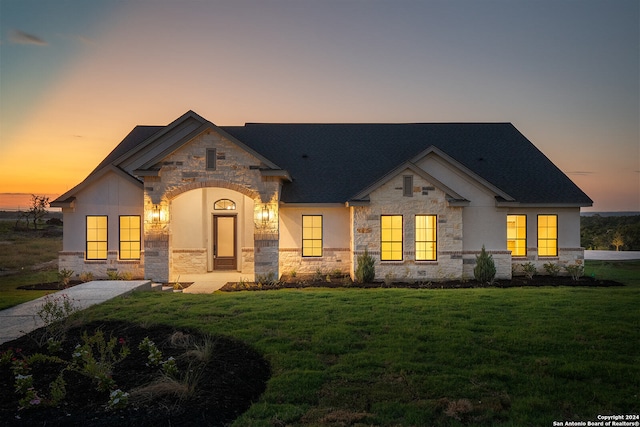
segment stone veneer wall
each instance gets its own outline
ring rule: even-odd
[[[496,279],[511,279],[512,275],[512,260],[510,251],[504,251],[486,250],[486,252],[492,256],[496,270]],[[465,251],[462,253],[463,263],[463,278],[468,279],[474,279],[474,269],[476,265],[476,258],[480,253],[482,251]]]
[[[59,252],[58,265],[59,270],[67,269],[74,272],[72,279],[78,279],[82,273],[91,273],[95,279],[108,279],[107,271],[116,271],[120,274],[130,274],[132,279],[140,279],[144,277],[144,252],[141,254],[141,260],[119,260],[117,251],[108,251],[106,260],[84,260],[85,252],[67,252],[63,251]]]
[[[319,257],[302,257],[302,250],[298,248],[281,248],[279,252],[280,274],[290,274],[294,272],[302,274],[312,274],[321,271],[324,275],[338,271],[345,274],[349,274],[351,269],[350,248],[323,248],[323,256]]]
[[[254,199],[256,203],[256,210],[277,205],[281,183],[276,177],[263,177],[259,169],[263,166],[258,159],[214,131],[206,131],[196,137],[187,144],[171,154],[162,162],[159,176],[144,176],[144,198],[145,212],[151,212],[155,204],[167,211],[171,200],[183,192],[199,188],[210,187],[230,188]],[[255,250],[251,257],[247,251],[242,250],[242,273],[251,258],[255,261],[252,269],[256,275],[273,273],[278,277],[278,221],[276,208],[270,208],[274,214],[267,224],[256,224],[254,242]],[[169,251],[171,247],[169,225],[155,230],[150,222],[150,215],[145,214],[145,251],[147,251],[147,261],[145,267],[145,277],[153,280],[168,281],[170,273],[174,276],[172,255]],[[207,170],[205,162],[207,149],[216,148],[216,170]],[[176,260],[184,261],[181,255],[177,254]],[[204,264],[206,270],[206,258]]]
[[[353,225],[353,272],[357,266],[357,257],[366,250],[375,260],[376,280],[388,278],[395,280],[445,280],[463,277],[463,261],[462,257],[463,239],[462,207],[450,206],[446,200],[445,193],[417,175],[413,174],[413,197],[403,196],[403,174],[400,174],[370,194],[370,203],[366,206],[354,206],[352,211]],[[380,261],[380,215],[403,215],[403,261]],[[433,261],[415,261],[415,214],[437,215],[437,259]]]
[[[202,274],[207,273],[207,250],[204,248],[195,248],[191,249],[172,249],[172,263],[173,267],[172,274],[174,276],[182,274]]]

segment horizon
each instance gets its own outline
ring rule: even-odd
[[[108,0],[55,2],[50,0],[0,1],[0,130],[0,194],[63,194],[82,181],[137,124],[166,125],[190,109],[221,127],[249,123],[413,123],[510,122],[595,202],[582,212],[635,211],[640,209],[640,6],[637,0],[598,1],[547,0],[514,2],[483,0],[365,2],[358,0],[325,1],[250,0],[113,2]]]

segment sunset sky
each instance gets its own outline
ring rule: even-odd
[[[218,125],[237,125],[251,122],[511,122],[594,200],[594,206],[584,211],[640,211],[640,70],[639,2],[635,0],[387,0],[181,0],[0,0],[0,193],[62,194],[82,180],[136,124],[165,125],[191,109]]]

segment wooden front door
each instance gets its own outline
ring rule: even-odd
[[[222,215],[213,215],[213,244],[214,270],[235,270],[237,267],[236,242],[236,216]]]

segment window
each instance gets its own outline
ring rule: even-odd
[[[323,254],[323,244],[322,240],[323,228],[323,217],[320,215],[302,215],[302,257],[321,257]]]
[[[236,204],[232,200],[226,199],[220,199],[214,203],[214,210],[235,210],[236,208]]]
[[[507,215],[507,249],[510,250],[513,257],[522,257],[526,256],[526,215]]]
[[[140,259],[141,243],[141,220],[140,216],[120,216],[120,259]]]
[[[107,259],[107,216],[86,216],[86,258],[90,260],[93,259]]]
[[[437,219],[436,215],[416,215],[415,220],[415,259],[420,261],[425,260],[437,260]]]
[[[206,169],[209,170],[216,170],[216,149],[207,149],[206,152]]]
[[[412,197],[413,195],[413,176],[411,175],[405,175],[407,176],[403,176],[403,196],[408,197]]]
[[[557,243],[557,215],[538,215],[538,256],[558,256]]]
[[[382,261],[386,261],[403,260],[403,217],[400,215],[381,215],[381,248],[380,255]]]

